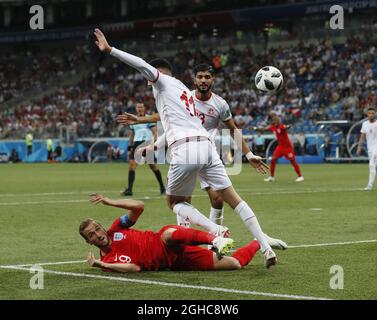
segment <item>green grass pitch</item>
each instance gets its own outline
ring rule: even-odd
[[[376,190],[368,192],[362,190],[368,180],[368,168],[367,164],[327,165],[302,165],[305,182],[299,184],[294,182],[295,176],[292,166],[278,164],[275,183],[267,183],[251,167],[244,165],[242,174],[231,177],[236,189],[254,210],[264,231],[272,236],[281,238],[293,247],[283,252],[278,251],[278,266],[267,270],[263,266],[262,254],[258,253],[252,262],[241,271],[214,272],[147,272],[125,275],[104,273],[97,269],[91,269],[83,262],[49,265],[44,266],[44,290],[33,290],[29,287],[32,275],[27,268],[16,270],[4,266],[41,263],[85,260],[88,247],[78,233],[78,225],[83,218],[92,217],[107,226],[123,212],[118,209],[88,203],[88,193],[96,191],[117,199],[127,180],[127,164],[110,164],[34,164],[0,165],[0,251],[0,299],[234,299],[276,299],[312,297],[334,299],[377,299],[376,263],[377,259],[377,242],[351,243],[359,241],[377,239],[377,221]],[[147,166],[137,168],[134,197],[145,201],[145,210],[135,228],[157,230],[165,224],[175,224],[175,216],[167,207],[165,198],[159,196],[157,181]],[[241,220],[230,208],[225,207],[225,222],[238,246],[245,244],[252,239]],[[331,276],[330,269],[333,265],[341,266],[344,272],[344,288],[335,290],[330,287]],[[210,206],[207,195],[198,188],[194,192],[193,204],[208,216]],[[160,167],[166,177],[167,166]],[[319,243],[319,246],[295,247]],[[340,242],[351,242],[347,244],[332,244]]]

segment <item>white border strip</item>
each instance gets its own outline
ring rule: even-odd
[[[44,270],[44,273],[67,276],[87,278],[107,280],[137,283],[142,284],[155,285],[169,287],[192,289],[220,292],[229,293],[234,293],[238,294],[259,296],[290,299],[307,300],[333,300],[328,298],[296,295],[280,294],[269,293],[253,291],[240,290],[217,287],[198,286],[185,284],[156,281],[136,279],[127,278],[123,276],[116,277],[112,276],[105,276],[89,274],[82,273],[64,272],[49,270]],[[7,267],[0,267],[4,269],[10,269],[26,271],[30,271],[30,268],[17,267],[13,267],[9,266]]]

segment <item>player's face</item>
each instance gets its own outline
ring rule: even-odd
[[[210,72],[206,72],[198,71],[196,75],[194,81],[195,86],[197,90],[201,93],[207,93],[210,91],[213,84],[214,78]]]
[[[144,116],[145,114],[145,108],[144,104],[139,103],[139,104],[136,105],[136,111],[138,116]]]
[[[103,247],[108,245],[109,243],[109,239],[107,234],[105,230],[98,224],[94,222],[93,221],[84,231],[84,233],[88,243],[92,245],[94,245],[98,247]]]
[[[271,118],[272,122],[274,125],[278,125],[280,122],[280,120],[278,116],[274,115],[272,115]]]
[[[376,112],[372,110],[369,110],[367,113],[368,118],[370,121],[374,121],[376,114]]]

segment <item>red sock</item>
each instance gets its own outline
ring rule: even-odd
[[[257,251],[260,249],[260,245],[258,241],[254,240],[247,245],[237,250],[232,256],[233,257],[239,261],[242,267],[247,265],[252,259]]]
[[[273,158],[271,162],[270,169],[270,176],[273,177],[274,177],[274,174],[277,160],[274,158]]]
[[[211,244],[215,236],[207,232],[202,231],[190,228],[179,227],[177,230],[172,233],[172,235],[171,239],[178,244],[190,245]]]
[[[291,160],[291,162],[295,170],[299,177],[301,177],[301,173],[300,168],[298,164],[295,159],[293,160]]]

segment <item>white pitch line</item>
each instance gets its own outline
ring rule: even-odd
[[[310,190],[302,190],[282,191],[278,191],[266,192],[268,191],[256,192],[248,191],[248,189],[239,189],[238,191],[242,193],[247,191],[249,196],[262,196],[277,195],[298,194],[315,193],[338,192],[347,192],[364,190],[361,188],[355,188],[353,189],[328,189],[318,190],[314,189]],[[78,199],[76,200],[62,200],[40,201],[13,202],[0,202],[0,206],[6,206],[29,205],[54,204],[67,203],[79,203],[88,202],[88,199]],[[161,196],[145,196],[143,197],[136,197],[132,199],[142,200],[159,199],[165,198]],[[191,196],[194,198],[207,197],[207,194],[195,194]],[[116,191],[107,191],[107,193],[111,193]],[[73,194],[75,193],[67,193],[67,195]],[[88,194],[91,192],[87,193],[84,194]],[[53,193],[50,194],[53,195]]]
[[[377,240],[363,240],[359,241],[355,241],[343,242],[330,243],[312,244],[302,245],[288,246],[289,249],[294,248],[300,248],[319,247],[331,246],[342,245],[356,244],[365,243],[373,243],[377,242]]]
[[[364,188],[344,188],[322,189],[277,189],[273,191],[266,190],[264,191],[258,191],[254,189],[248,188],[237,188],[237,191],[242,192],[250,192],[255,195],[266,194],[304,193],[313,192],[332,192],[355,191],[360,191]],[[92,190],[88,191],[79,191],[61,192],[27,193],[16,193],[0,194],[0,197],[33,196],[60,196],[71,195],[84,194],[88,195],[95,192],[100,193],[120,193],[120,190]],[[153,189],[146,189],[143,191],[156,191]]]
[[[142,284],[155,285],[160,286],[180,288],[201,290],[210,291],[229,293],[234,293],[238,294],[260,296],[269,297],[290,299],[307,300],[332,300],[332,299],[320,297],[316,297],[297,295],[279,294],[262,292],[242,290],[231,289],[227,288],[215,287],[199,286],[177,283],[173,283],[157,281],[148,280],[134,279],[123,277],[105,276],[89,274],[81,273],[65,272],[49,270],[43,270],[44,273],[67,276],[88,278],[97,279],[127,282]],[[26,271],[30,271],[30,268],[14,267],[9,266],[7,267],[0,267],[0,268]]]
[[[92,193],[116,193],[120,194],[121,190],[92,190],[90,191],[80,191],[60,192],[52,192],[32,193],[17,193],[0,194],[0,197],[4,197],[31,196],[37,196],[35,197],[42,196],[57,196],[74,195],[83,194],[88,195]],[[145,189],[143,190],[150,191],[155,191],[155,189]]]
[[[366,240],[354,241],[344,242],[326,243],[314,244],[298,245],[288,246],[288,249],[303,248],[332,246],[341,245],[347,245],[365,243],[373,243],[377,242],[377,239],[373,240]],[[30,264],[8,265],[0,265],[0,268],[26,267],[30,267],[34,265],[46,266],[55,265],[75,264],[84,263],[87,261],[85,260],[75,260],[71,261],[52,262],[34,263]],[[236,250],[230,250],[233,252]]]

